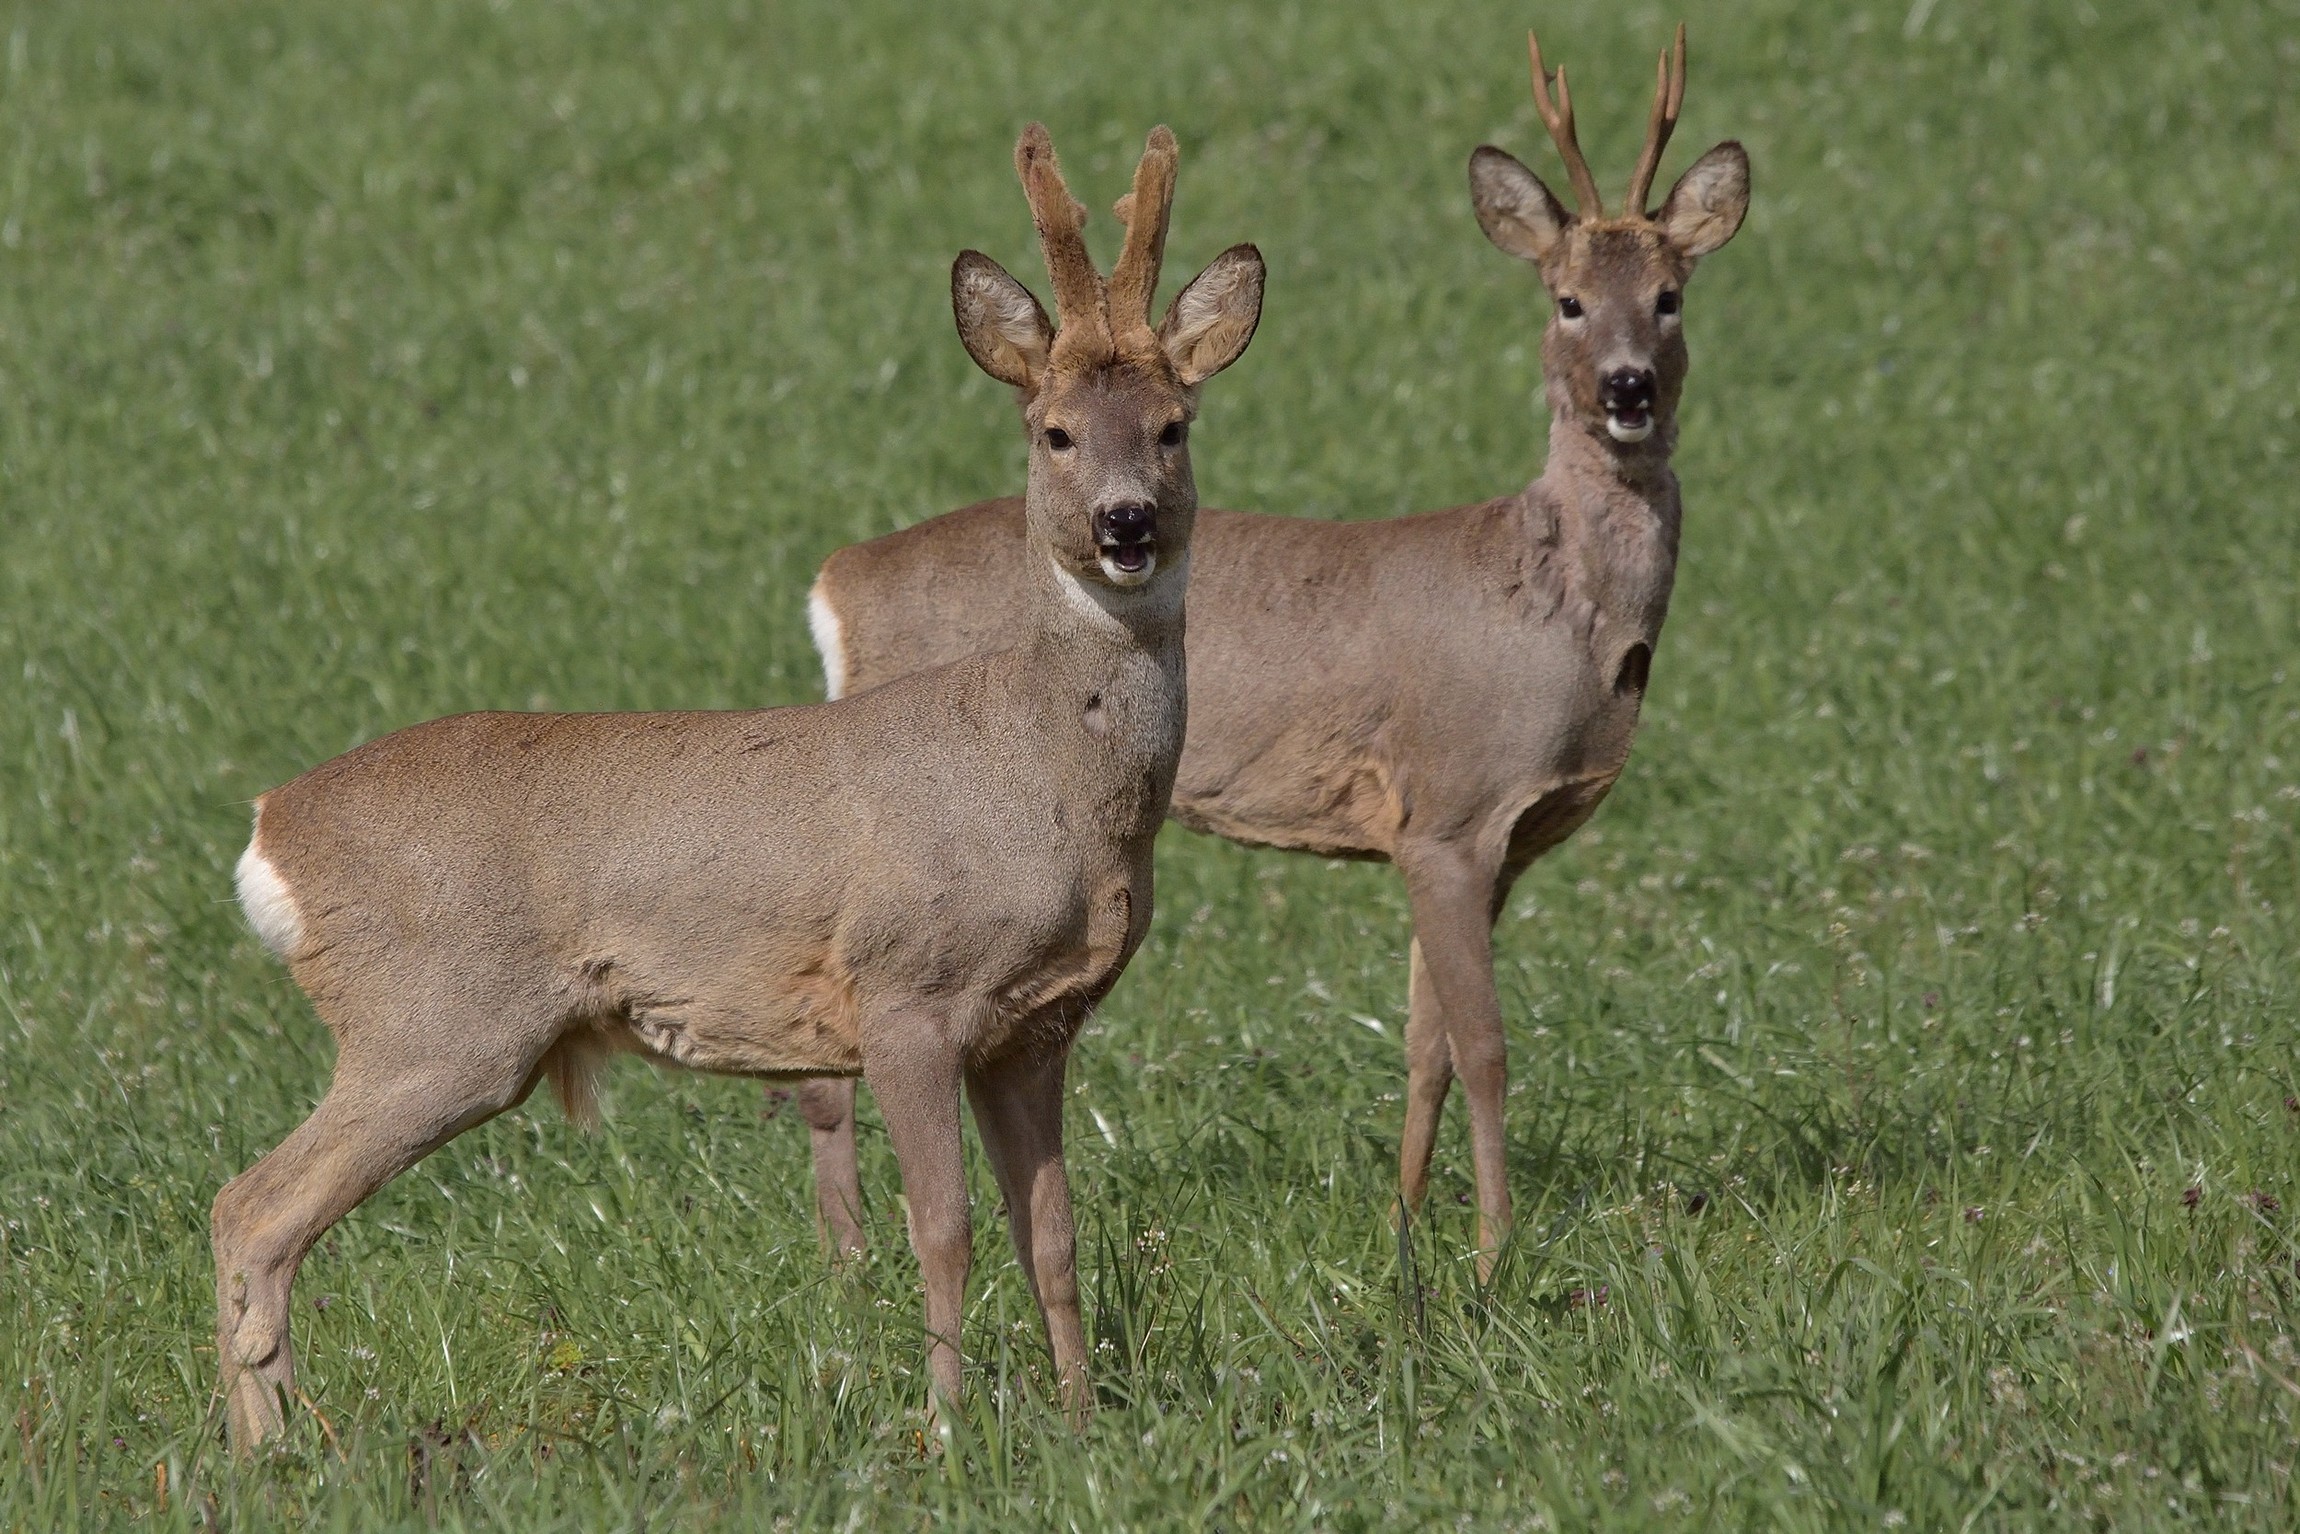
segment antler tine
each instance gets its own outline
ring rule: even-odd
[[[1529,30],[1529,56],[1535,105],[1557,147],[1572,183],[1579,212],[1586,218],[1603,217],[1602,201],[1597,184],[1577,142],[1568,80],[1563,65],[1556,73],[1556,100],[1551,101],[1547,76],[1536,34]]]
[[[1178,147],[1172,131],[1161,124],[1150,133],[1129,194],[1121,199],[1114,212],[1126,226],[1125,242],[1109,283],[1109,311],[1111,326],[1122,333],[1152,324],[1150,312],[1160,274],[1178,165]]]
[[[1664,151],[1677,122],[1685,88],[1686,62],[1686,27],[1681,21],[1676,30],[1673,53],[1664,50],[1657,63],[1657,83],[1645,143],[1629,185],[1625,213],[1642,216],[1646,213],[1646,199]]]
[[[1082,235],[1086,209],[1069,194],[1045,125],[1033,122],[1024,131],[1016,147],[1016,168],[1027,195],[1054,289],[1059,330],[1071,347],[1108,340],[1104,282],[1094,266]]]

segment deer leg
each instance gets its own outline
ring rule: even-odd
[[[857,1086],[852,1078],[824,1077],[802,1080],[795,1092],[801,1114],[809,1126],[817,1197],[818,1233],[837,1261],[866,1253],[867,1239],[860,1220],[862,1207],[854,1116]]]
[[[968,1075],[969,1094],[978,1130],[1004,1196],[1015,1253],[1041,1309],[1065,1407],[1080,1428],[1092,1410],[1075,1262],[1075,1224],[1063,1157],[1062,1108],[1067,1049],[1041,1056],[1018,1056]]]
[[[1505,1166],[1504,1109],[1507,1085],[1506,1045],[1492,970],[1491,913],[1498,872],[1459,850],[1440,846],[1398,860],[1407,880],[1417,943],[1435,992],[1453,1067],[1461,1079],[1470,1110],[1472,1148],[1480,1211],[1478,1240],[1480,1280],[1490,1278],[1496,1253],[1513,1220]]]
[[[924,1283],[928,1360],[936,1412],[956,1411],[962,1398],[961,1327],[972,1236],[960,1121],[961,1068],[958,1050],[937,1019],[913,1014],[884,1020],[865,1040],[865,1078],[880,1105],[899,1166],[908,1208],[908,1229]]]
[[[291,1286],[304,1257],[324,1232],[363,1200],[433,1149],[522,1099],[533,1085],[535,1065],[460,1060],[410,1069],[398,1061],[369,1065],[346,1055],[320,1105],[289,1137],[219,1191],[211,1211],[218,1300],[218,1355],[229,1433],[235,1450],[244,1454],[283,1427],[282,1401],[294,1393],[294,1361],[289,1326]]]
[[[1400,1221],[1418,1213],[1425,1197],[1431,1160],[1444,1106],[1455,1074],[1443,1016],[1419,939],[1415,939],[1409,949],[1409,1005],[1404,1038],[1408,1070],[1406,1112],[1400,1147]]]

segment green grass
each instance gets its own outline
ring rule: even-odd
[[[238,1472],[217,1446],[205,1215],[213,1191],[296,1123],[328,1079],[327,1038],[227,898],[250,796],[357,741],[465,707],[731,706],[811,697],[804,583],[832,547],[1020,482],[1013,408],[952,337],[946,265],[976,244],[1043,286],[1008,153],[1038,115],[1099,212],[1159,119],[1184,143],[1173,276],[1250,237],[1272,268],[1260,339],[1208,395],[1197,460],[1209,503],[1356,517],[1503,493],[1538,467],[1537,289],[1477,235],[1461,166],[1485,138],[1552,167],[1524,87],[1521,6],[1080,7],[1048,4],[168,4],[85,0],[0,14],[0,1526],[666,1528],[789,1517],[795,1526],[1981,1528],[2295,1525],[2300,737],[2294,515],[2299,4],[1699,4],[1678,165],[1726,135],[1750,145],[1758,194],[1748,227],[1692,287],[1683,574],[1632,772],[1593,826],[1520,885],[1498,942],[1517,1082],[1510,1157],[1523,1230],[1490,1290],[1475,1285],[1460,1108],[1410,1249],[1385,1224],[1400,1116],[1404,901],[1393,875],[1168,836],[1152,939],[1075,1058],[1072,1154],[1103,1411],[1081,1441],[1049,1414],[1037,1323],[979,1168],[973,1412],[954,1454],[922,1456],[919,1322],[883,1132],[864,1126],[875,1257],[836,1280],[814,1250],[802,1125],[741,1083],[620,1070],[605,1133],[585,1140],[540,1102],[444,1149],[329,1235],[297,1289],[309,1414],[281,1450]],[[1610,189],[1631,159],[1667,9],[1562,0],[1537,18],[1577,80],[1584,136]]]

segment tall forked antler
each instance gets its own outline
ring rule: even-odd
[[[1563,65],[1555,73],[1556,98],[1553,103],[1548,87],[1548,78],[1536,35],[1529,30],[1529,54],[1534,102],[1565,164],[1574,192],[1578,211],[1585,220],[1603,217],[1602,200],[1594,177],[1577,142],[1569,85]]]
[[[1152,130],[1137,168],[1132,191],[1116,205],[1117,216],[1126,226],[1126,237],[1116,268],[1107,283],[1096,269],[1082,237],[1086,209],[1070,196],[1046,128],[1037,122],[1027,126],[1015,150],[1017,170],[1027,194],[1055,292],[1058,328],[1056,346],[1067,355],[1104,354],[1121,345],[1141,344],[1153,334],[1149,310],[1160,275],[1178,163],[1178,147],[1171,131],[1162,124]]]
[[[1105,309],[1105,287],[1082,238],[1086,209],[1070,195],[1045,126],[1035,122],[1027,126],[1016,146],[1016,169],[1024,187],[1054,289],[1059,345],[1072,352],[1084,348],[1106,352],[1111,341]]]
[[[1153,327],[1151,308],[1160,274],[1178,165],[1178,147],[1171,131],[1163,124],[1152,129],[1136,171],[1132,190],[1115,205],[1114,214],[1126,227],[1125,242],[1108,286],[1109,324],[1120,339],[1144,340]]]
[[[1655,98],[1651,110],[1645,144],[1630,182],[1623,212],[1641,217],[1647,213],[1645,201],[1665,148],[1677,123],[1684,93],[1686,76],[1686,27],[1681,21],[1676,28],[1673,53],[1664,50],[1658,61]]]

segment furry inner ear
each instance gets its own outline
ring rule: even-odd
[[[1497,248],[1522,260],[1538,263],[1556,246],[1573,219],[1535,174],[1503,150],[1488,145],[1475,149],[1468,164],[1473,206],[1483,231]]]
[[[1739,142],[1726,141],[1705,152],[1677,181],[1655,220],[1671,243],[1686,257],[1700,258],[1723,246],[1735,235],[1747,212],[1750,196],[1750,169],[1747,154]]]
[[[969,249],[958,256],[952,271],[952,300],[959,336],[973,360],[991,377],[1025,391],[1032,389],[1047,371],[1054,330],[1037,298],[990,257]]]
[[[1159,341],[1184,385],[1194,387],[1228,367],[1243,353],[1258,327],[1266,271],[1263,259],[1252,244],[1239,244],[1223,252],[1175,297],[1159,330]]]

